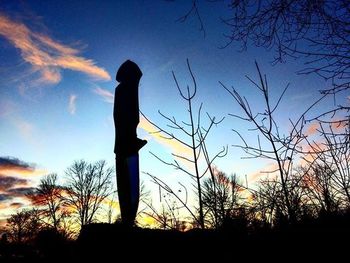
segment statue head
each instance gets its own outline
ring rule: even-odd
[[[142,75],[142,73],[140,69],[137,64],[132,61],[128,60],[126,60],[119,68],[116,75],[116,80],[121,83],[139,81]]]

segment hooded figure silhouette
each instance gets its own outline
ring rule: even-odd
[[[116,137],[114,151],[116,155],[129,156],[139,152],[137,151],[145,145],[145,141],[137,138],[137,126],[139,122],[139,109],[138,86],[142,73],[139,67],[133,61],[128,60],[119,67],[116,77],[116,80],[121,83],[116,87],[114,102],[114,111],[115,133]]]
[[[142,73],[137,64],[127,59],[120,67],[117,72],[116,79],[120,84],[116,87],[114,101],[114,112],[113,112],[115,127],[115,144],[114,151],[116,155],[117,184],[118,188],[118,194],[122,220],[123,223],[129,226],[133,225],[137,213],[139,198],[139,166],[138,151],[148,142],[137,138],[137,126],[139,122],[139,109],[138,86]]]

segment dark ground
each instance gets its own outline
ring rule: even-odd
[[[18,256],[10,258],[0,257],[0,262],[144,262],[168,262],[200,262],[280,262],[348,262],[350,246],[349,240],[350,232],[349,222],[338,221],[334,222],[330,221],[326,223],[311,222],[291,227],[272,230],[260,230],[250,234],[245,231],[238,231],[234,229],[224,229],[219,231],[194,229],[186,232],[137,228],[125,229],[119,224],[94,224],[84,227],[77,241],[67,241],[52,233],[47,232],[38,237],[35,247],[31,246],[17,246],[11,245],[8,249]]]

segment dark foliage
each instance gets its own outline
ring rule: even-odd
[[[310,219],[294,225],[287,225],[271,229],[262,228],[248,229],[242,233],[240,223],[232,221],[225,224],[220,230],[195,229],[185,232],[170,230],[135,228],[125,227],[121,224],[92,224],[84,226],[77,240],[68,242],[57,232],[53,229],[45,230],[39,233],[36,244],[29,247],[29,245],[1,244],[1,260],[8,260],[8,262],[30,262],[34,260],[38,262],[74,262],[78,261],[97,262],[112,259],[116,262],[131,261],[150,261],[161,262],[165,260],[176,261],[192,260],[199,261],[215,261],[228,260],[232,262],[241,260],[250,261],[278,261],[282,259],[288,261],[321,260],[340,260],[344,255],[338,251],[345,251],[347,244],[344,240],[350,233],[350,212],[342,214],[328,214],[317,219]],[[295,252],[285,254],[286,250]],[[4,247],[8,252],[4,253]]]

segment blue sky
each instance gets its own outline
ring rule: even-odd
[[[173,70],[182,86],[190,84],[190,77],[185,63],[188,58],[198,83],[198,96],[195,103],[204,102],[204,110],[218,117],[225,117],[224,122],[214,129],[208,143],[213,154],[227,144],[230,150],[227,157],[217,162],[217,166],[228,174],[236,173],[240,176],[254,174],[265,166],[265,162],[241,160],[242,152],[230,146],[240,142],[230,129],[236,128],[246,134],[249,126],[230,117],[227,113],[240,113],[239,108],[220,86],[218,80],[236,88],[249,99],[254,107],[260,108],[261,101],[245,76],[257,77],[254,61],[258,61],[263,72],[267,74],[274,99],[290,82],[290,88],[277,118],[284,129],[288,129],[288,118],[294,119],[314,100],[319,96],[318,90],[327,87],[327,83],[311,75],[303,76],[295,74],[302,66],[302,61],[293,60],[272,67],[273,52],[251,47],[245,52],[238,52],[239,45],[233,44],[224,49],[219,48],[227,42],[223,34],[229,31],[220,21],[218,17],[227,15],[225,6],[220,3],[203,3],[199,6],[206,31],[206,37],[199,29],[199,23],[195,17],[191,17],[184,23],[175,21],[190,9],[190,1],[131,1],[1,1],[0,18],[0,155],[13,157],[33,165],[41,172],[30,177],[31,185],[35,185],[42,174],[56,172],[64,179],[64,171],[74,160],[83,159],[90,161],[104,159],[114,167],[114,129],[112,115],[116,70],[127,58],[135,61],[143,72],[140,87],[140,108],[153,122],[165,127],[165,121],[157,115],[158,110],[182,120],[187,120],[184,102],[180,100],[171,74]],[[149,135],[144,125],[138,131],[140,137],[148,139],[149,143],[140,153],[141,170],[152,173],[171,183],[188,179],[159,163],[148,151],[154,152],[167,159],[174,146]],[[333,106],[327,100],[321,108]],[[147,182],[149,178],[142,174],[140,178]],[[28,176],[18,173],[17,177]],[[256,137],[248,135],[249,140]]]

